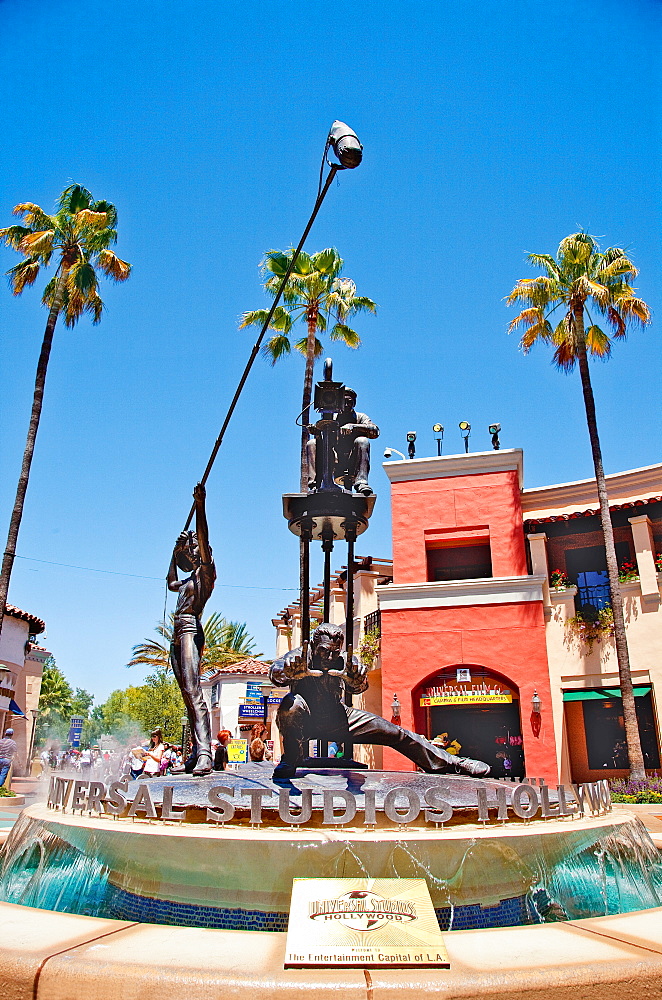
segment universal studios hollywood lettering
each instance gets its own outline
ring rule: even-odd
[[[611,799],[606,779],[590,783],[555,786],[553,802],[547,785],[517,784],[494,784],[476,789],[477,804],[453,808],[443,797],[445,790],[443,785],[427,787],[422,800],[417,790],[405,785],[391,789],[385,794],[381,807],[376,806],[376,788],[364,787],[360,801],[348,790],[324,789],[319,792],[321,807],[315,809],[317,815],[313,821],[313,789],[304,787],[299,794],[291,794],[290,789],[280,789],[277,795],[269,788],[214,786],[208,789],[208,806],[181,806],[173,802],[175,787],[169,784],[162,787],[162,802],[154,801],[148,782],[140,782],[131,801],[128,796],[128,782],[116,781],[106,784],[100,781],[51,776],[47,801],[48,807],[56,810],[87,813],[91,816],[168,821],[186,821],[188,811],[199,819],[199,812],[204,809],[204,819],[210,824],[223,824],[248,820],[252,825],[276,821],[276,811],[280,823],[289,826],[300,826],[319,821],[320,813],[322,825],[343,826],[351,825],[376,826],[378,812],[395,825],[400,826],[415,822],[438,825],[452,821],[454,813],[461,813],[466,820],[467,810],[474,811],[479,822],[564,818],[601,814],[611,809]],[[507,802],[507,790],[511,792],[511,802]]]

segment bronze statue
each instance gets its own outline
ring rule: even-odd
[[[391,747],[407,757],[426,773],[458,773],[479,777],[487,776],[491,768],[486,763],[453,755],[422,737],[373,714],[347,706],[342,702],[345,690],[355,695],[368,688],[367,669],[353,656],[349,665],[343,652],[344,636],[340,626],[324,623],[315,630],[305,656],[302,648],[293,649],[272,664],[269,677],[276,686],[289,686],[291,692],[283,698],[277,713],[277,724],[283,740],[283,757],[274,772],[274,779],[292,777],[307,755],[305,747],[307,739],[316,739],[355,744],[373,744]]]
[[[333,417],[337,432],[334,449],[335,457],[333,476],[336,482],[341,481],[347,487],[362,495],[369,495],[373,492],[368,483],[370,464],[370,439],[376,439],[379,435],[379,428],[370,420],[369,415],[355,411],[356,392],[348,387],[344,387],[344,408]],[[315,425],[308,428],[313,435],[307,444],[309,492],[319,489],[322,471],[317,467],[317,442]]]
[[[193,492],[196,514],[196,532],[181,532],[175,544],[167,578],[168,589],[178,593],[170,654],[171,664],[182,694],[188,716],[193,749],[187,769],[197,776],[210,773],[212,769],[211,740],[209,714],[201,691],[199,668],[204,646],[204,634],[200,618],[214,587],[216,572],[209,541],[205,507],[206,490],[202,484],[198,484]],[[191,575],[182,580],[178,579],[178,568]]]

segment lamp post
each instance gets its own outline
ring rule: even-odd
[[[442,452],[444,430],[444,426],[439,423],[435,423],[432,428],[435,435],[435,439],[437,443],[437,456],[441,458]]]
[[[27,757],[27,775],[30,776],[31,770],[32,755],[33,753],[37,718],[40,714],[38,709],[31,709],[32,719],[32,723],[29,750]]]
[[[184,715],[180,719],[182,726],[181,740],[182,750],[182,758],[186,753],[186,733],[188,722],[188,716]]]

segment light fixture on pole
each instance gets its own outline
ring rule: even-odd
[[[461,421],[459,424],[459,428],[464,441],[465,449],[465,453],[469,453],[469,438],[471,430],[471,426],[469,422],[465,421]]]
[[[182,761],[186,753],[186,731],[188,723],[188,715],[183,715],[180,720],[182,727],[181,739],[182,751]]]
[[[344,123],[339,121],[334,121],[329,134],[328,141],[333,149],[343,169],[353,169],[361,163],[363,148],[355,132]]]
[[[29,749],[27,760],[28,776],[30,775],[31,769],[32,756],[34,748],[34,743],[37,719],[40,714],[38,709],[31,709],[32,719],[32,724]]]
[[[401,705],[397,697],[397,694],[394,694],[392,703],[391,707],[392,711],[392,715],[391,722],[396,725],[400,725],[401,719]]]
[[[408,453],[409,459],[413,459],[415,456],[415,442],[417,437],[416,432],[408,432],[406,436],[408,444]]]
[[[498,423],[494,423],[489,425],[488,430],[491,436],[493,450],[499,450],[500,448],[499,434],[501,430],[501,425]]]
[[[541,712],[542,702],[535,688],[534,691],[531,702],[532,710],[533,715],[540,715]]]
[[[435,435],[435,439],[437,443],[437,454],[439,458],[442,453],[442,449],[444,429],[443,425],[439,423],[435,423],[432,428]]]
[[[386,447],[383,454],[385,459],[390,459],[393,453],[399,455],[402,460],[406,460],[406,456],[401,452],[396,449]]]

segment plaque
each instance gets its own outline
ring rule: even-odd
[[[450,964],[425,879],[390,878],[294,878],[293,883],[284,968],[408,968],[449,968]]]

